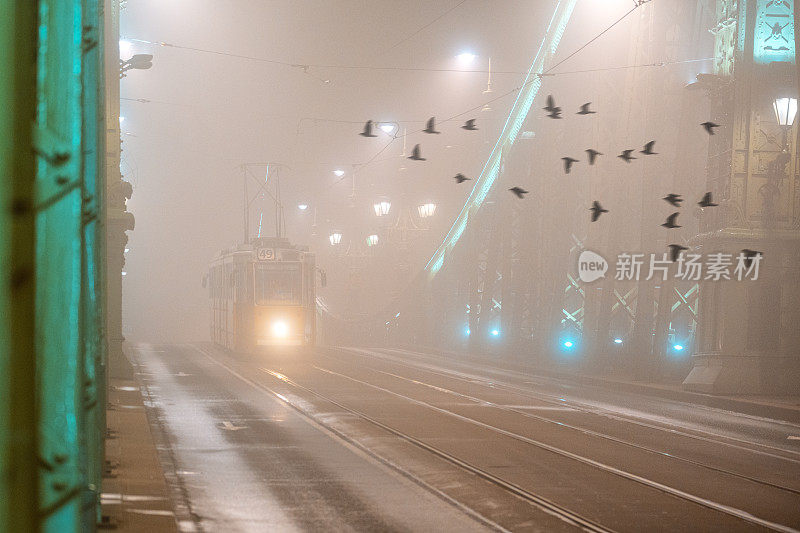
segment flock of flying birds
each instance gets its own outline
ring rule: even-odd
[[[552,119],[561,119],[562,109],[555,105],[554,97],[550,94],[547,98],[547,104],[543,109],[547,111],[547,116]],[[602,214],[610,212],[601,206],[598,200],[594,200],[590,209],[592,222],[597,221]],[[682,252],[688,248],[678,244],[669,244],[671,261],[676,261]],[[670,229],[681,228],[676,222],[680,212],[673,212],[661,226]],[[703,208],[719,206],[712,199],[712,193],[708,191],[697,204]],[[662,199],[676,207],[680,208],[683,201],[681,195],[671,193]],[[366,137],[378,137],[373,131],[375,123],[369,119],[365,124],[363,130],[359,135]],[[617,157],[629,164],[638,157],[632,155],[635,149],[624,149]],[[658,155],[654,150],[655,140],[648,141],[639,152],[645,156]],[[407,159],[418,161],[427,161],[421,154],[420,144],[416,144]],[[441,134],[436,129],[435,117],[431,117],[422,131],[427,134]],[[598,157],[605,154],[591,148],[586,150],[589,165],[594,165]],[[568,156],[560,158],[564,161],[564,172],[569,174],[574,164],[581,161]],[[588,115],[597,113],[590,109],[591,101],[580,106],[577,115]],[[521,199],[530,192],[518,186],[514,186],[508,190]],[[714,135],[714,131],[719,125],[708,121],[700,124],[709,135]],[[478,130],[475,119],[469,119],[460,127],[465,130],[470,131]],[[754,256],[762,253],[752,250],[743,250],[748,268]],[[453,178],[459,184],[472,179],[459,172]]]

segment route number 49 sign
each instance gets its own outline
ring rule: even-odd
[[[270,248],[259,248],[257,252],[257,257],[259,261],[275,261],[275,253],[274,249]]]

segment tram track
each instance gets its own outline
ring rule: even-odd
[[[353,408],[347,406],[326,395],[300,384],[277,372],[262,369],[274,378],[295,388],[310,394],[341,409],[423,450],[432,454],[465,471],[478,476],[511,494],[528,502],[541,510],[585,531],[596,533],[615,533],[614,530],[603,526],[549,500],[504,480],[436,447],[422,441],[408,434],[391,427]],[[503,532],[509,532],[506,528],[470,509],[420,478],[389,459],[377,454],[371,449],[332,425],[321,420],[306,409],[289,400],[286,396],[259,382],[244,376],[203,349],[195,346],[194,348],[215,364],[223,368],[237,378],[253,387],[271,395],[303,416],[314,424],[318,425],[345,442],[356,447],[376,460],[450,503],[492,529]]]
[[[368,350],[357,348],[336,348],[366,358],[377,357],[401,366],[431,373],[443,377],[458,380],[471,385],[487,386],[497,390],[504,390],[555,406],[568,407],[576,411],[591,415],[601,416],[618,421],[697,440],[703,441],[798,464],[800,464],[800,452],[759,442],[746,440],[727,435],[723,435],[703,430],[693,429],[697,434],[678,429],[674,425],[667,422],[660,422],[664,425],[646,422],[636,416],[623,416],[609,410],[574,400],[569,400],[551,395],[534,392],[526,388],[502,380],[488,379],[484,376],[470,375],[456,370],[437,367],[426,363],[412,364],[382,351]],[[788,422],[769,420],[779,425],[790,427],[796,426]],[[781,453],[775,453],[752,447],[763,448]],[[541,376],[528,376],[520,375],[520,378],[540,377]],[[741,415],[747,418],[761,418],[748,415]],[[787,457],[789,455],[798,457]]]
[[[514,413],[523,417],[536,420],[555,425],[616,443],[695,466],[780,490],[800,495],[800,490],[753,477],[726,469],[713,466],[703,462],[679,456],[628,441],[617,437],[556,420],[543,416],[530,413],[481,398],[429,383],[396,374],[368,366],[372,371],[451,395],[471,401],[478,405],[486,405],[507,412]],[[347,363],[327,355],[325,356],[343,363]]]
[[[791,532],[799,531],[786,525],[756,516],[747,511],[705,498],[575,453],[463,415],[354,377],[313,364],[315,371],[344,379],[389,394],[402,400],[476,426],[604,472],[648,487],[662,493],[758,527],[776,531]],[[556,515],[564,521],[588,531],[612,531],[608,527],[526,488],[497,475],[452,453],[379,420],[367,413],[302,383],[276,370],[264,367],[259,369],[265,374],[297,390],[326,402],[368,423],[489,482],[551,514]],[[708,469],[777,490],[785,490],[795,495],[800,491],[708,465],[689,459],[677,457],[611,436],[602,434],[584,428],[570,427],[587,435],[608,439],[625,446],[632,446],[644,451],[679,460],[691,465]],[[505,411],[546,422],[565,426],[565,424],[455,391],[436,385],[415,380],[373,368],[359,367],[364,369],[401,379],[470,401],[501,408]],[[296,405],[264,384],[239,376],[255,386],[276,395],[294,409],[351,443],[352,439],[335,428],[321,421],[302,404]],[[231,372],[236,372],[211,354],[203,351],[205,355]],[[349,363],[330,355],[323,356],[342,364]],[[355,443],[370,455],[374,455],[369,449]],[[405,365],[418,371],[424,370],[415,365]],[[392,466],[406,476],[414,475]],[[463,379],[474,385],[474,381]]]
[[[315,367],[320,371],[339,376],[397,397],[439,413],[505,436],[586,465],[640,484],[678,498],[733,517],[767,529],[789,533],[796,533],[800,531],[788,526],[757,517],[746,511],[728,506],[675,488],[580,455],[516,433],[477,420],[431,404],[343,374],[319,367]]]

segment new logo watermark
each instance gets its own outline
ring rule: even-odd
[[[759,276],[759,268],[763,255],[759,252],[744,250],[738,254],[720,253],[711,253],[705,256],[692,253],[681,253],[674,261],[667,256],[670,254],[619,253],[614,266],[616,280],[625,281],[633,281],[657,279],[666,280],[670,275],[670,270],[674,271],[672,278],[685,281],[757,280]],[[604,277],[609,268],[609,263],[598,253],[589,250],[585,250],[579,255],[577,269],[579,279],[587,284]]]
[[[600,255],[592,251],[584,250],[580,255],[578,261],[578,275],[581,281],[588,283],[592,282],[604,276],[608,269],[608,262]]]

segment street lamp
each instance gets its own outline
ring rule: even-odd
[[[378,235],[374,234],[371,234],[366,238],[366,242],[369,247],[377,245],[379,240]]]
[[[388,135],[392,135],[398,128],[398,124],[391,122],[379,122],[379,127],[382,131]]]
[[[332,172],[338,177],[342,177],[343,176],[345,172],[343,170],[337,169]]]
[[[306,211],[308,208],[308,204],[303,203],[299,203],[301,204],[298,204],[298,209],[301,211]]]
[[[390,201],[383,200],[374,204],[373,207],[375,212],[378,217],[386,216],[389,212],[391,205]]]
[[[119,40],[119,57],[122,59],[126,59],[131,56],[132,48],[133,46],[131,42],[123,39]]]
[[[466,51],[457,55],[457,59],[462,63],[471,63],[477,56],[470,52]]]
[[[773,103],[773,108],[779,124],[784,127],[789,127],[793,125],[797,110],[797,98],[780,97],[782,98],[776,98]]]
[[[427,218],[433,216],[437,207],[435,203],[429,202],[417,206],[418,211],[420,218]]]
[[[329,239],[331,245],[337,245],[341,243],[342,235],[340,232],[334,232],[330,234]]]

